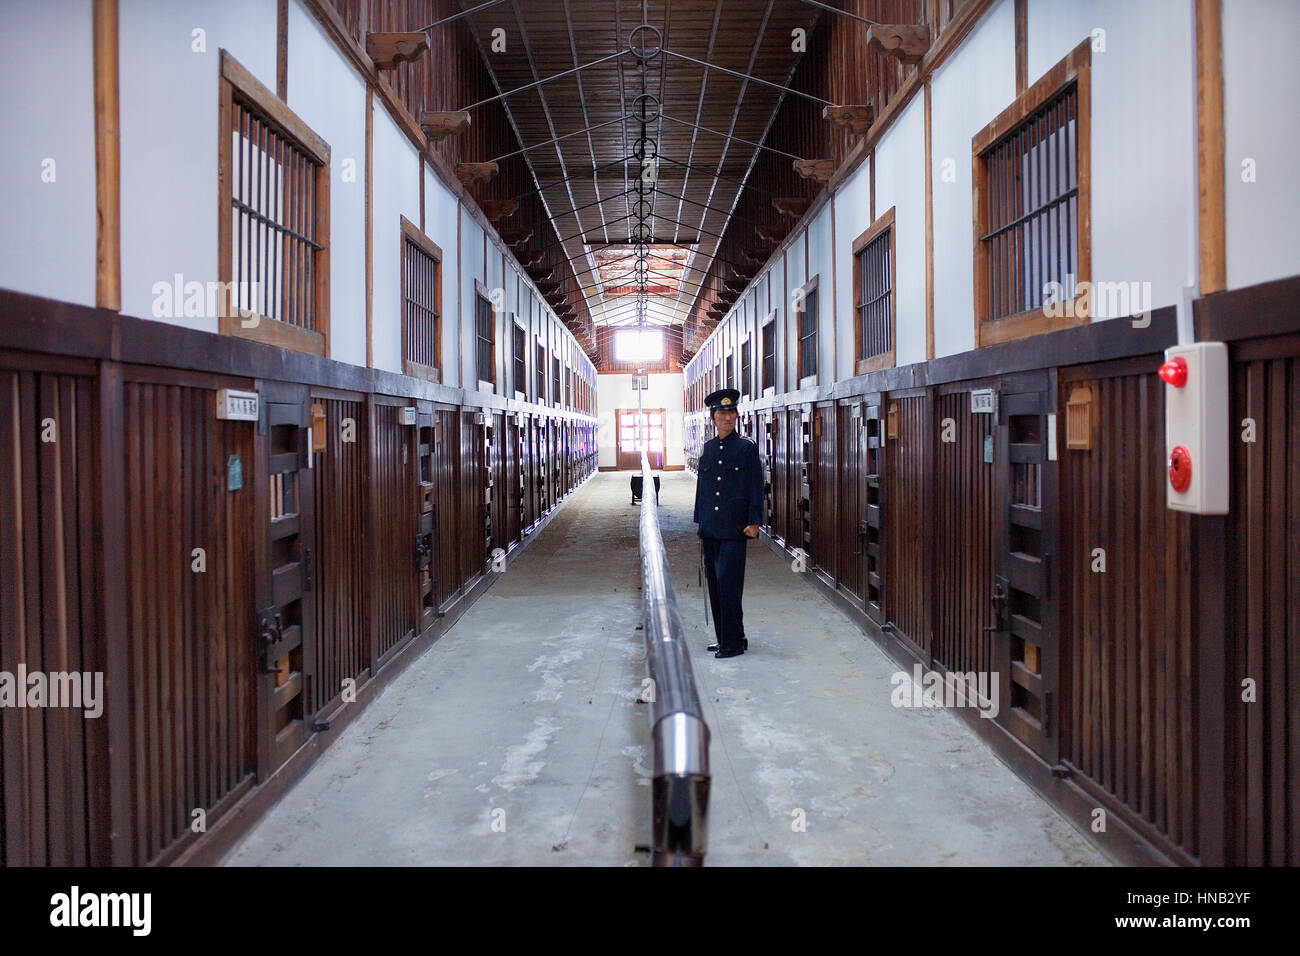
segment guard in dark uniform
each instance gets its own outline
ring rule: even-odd
[[[763,469],[756,444],[736,433],[738,390],[722,388],[705,398],[718,435],[705,443],[700,453],[694,521],[698,524],[717,642],[708,648],[718,659],[738,656],[747,649],[742,616],[742,594],[748,539],[757,538],[764,500]]]

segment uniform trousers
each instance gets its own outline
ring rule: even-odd
[[[742,597],[748,539],[725,539],[702,537],[706,577],[708,581],[710,603],[713,614],[716,640],[721,649],[741,649],[745,636],[742,612]]]

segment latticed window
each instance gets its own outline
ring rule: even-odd
[[[512,346],[514,374],[513,381],[515,391],[522,393],[526,391],[527,383],[525,361],[526,336],[523,328],[518,323],[512,322]]]
[[[1089,118],[1080,108],[1089,82],[1089,48],[1085,42],[1016,100],[1018,101],[973,139],[976,163],[976,222],[975,305],[979,323],[979,344],[985,345],[1088,320],[1088,315],[1075,313],[1074,302],[1090,272],[1088,212]]]
[[[403,371],[407,374],[438,380],[440,364],[441,315],[441,251],[413,224],[403,217],[402,302],[402,345]]]
[[[855,338],[857,342],[855,375],[893,365],[895,351],[895,324],[893,232],[894,211],[892,208],[854,243],[855,264],[854,291],[856,314]]]
[[[776,385],[776,330],[775,313],[772,313],[764,323],[761,332],[762,366],[760,388],[760,393]]]
[[[561,402],[561,362],[559,356],[552,356],[552,397],[555,405],[559,406]]]
[[[535,390],[534,401],[541,403],[546,401],[546,367],[547,367],[545,346],[540,342],[535,345]]]
[[[479,381],[495,384],[495,344],[494,337],[495,325],[492,304],[483,291],[479,291],[475,298],[475,324],[477,377]]]
[[[219,238],[222,287],[212,303],[222,331],[302,351],[325,354],[328,329],[328,298],[329,146],[224,50],[221,61],[221,131],[219,137],[219,189],[230,214],[220,224]]]
[[[751,340],[747,338],[741,345],[741,380],[739,388],[743,395],[751,395],[752,383],[752,347]]]
[[[818,291],[815,285],[807,290],[801,308],[796,310],[799,339],[798,362],[800,380],[817,375],[818,345]]]

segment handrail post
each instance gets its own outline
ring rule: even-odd
[[[656,500],[647,452],[641,451],[642,496],[639,532],[643,598],[643,629],[651,687],[651,721],[654,767],[652,793],[653,866],[702,866],[707,844],[707,818],[710,781],[708,758],[709,731],[703,717],[658,521]]]

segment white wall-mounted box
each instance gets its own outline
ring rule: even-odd
[[[1229,509],[1229,374],[1228,351],[1224,343],[1200,342],[1168,348],[1160,374],[1165,383],[1166,411],[1166,471],[1165,476],[1168,508],[1195,514],[1214,515],[1227,514]]]

